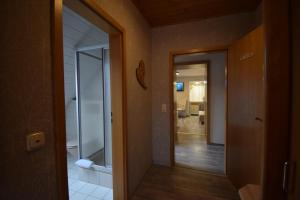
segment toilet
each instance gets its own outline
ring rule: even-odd
[[[71,154],[72,156],[77,157],[78,157],[78,144],[77,140],[74,139],[74,140],[67,141],[67,146],[66,144],[67,148],[67,152]]]

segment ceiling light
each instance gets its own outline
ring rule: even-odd
[[[176,72],[176,76],[179,76],[181,74],[178,72]]]

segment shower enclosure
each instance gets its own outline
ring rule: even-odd
[[[87,50],[78,50],[76,54],[77,62],[77,94],[78,100],[77,102],[78,124],[79,154],[80,159],[87,159],[93,161],[96,165],[108,167],[111,167],[111,150],[112,152],[111,143],[111,125],[110,84],[109,61],[109,57],[108,50],[103,48],[95,48]]]

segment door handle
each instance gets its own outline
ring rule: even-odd
[[[263,122],[263,119],[258,117],[255,117],[255,120],[261,122]]]

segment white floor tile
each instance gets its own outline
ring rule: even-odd
[[[88,195],[77,192],[75,192],[74,194],[70,196],[70,200],[84,200],[88,197],[86,196]]]
[[[71,178],[68,178],[68,183],[69,187],[76,182],[76,180]]]
[[[81,181],[78,181],[74,182],[71,186],[70,184],[70,189],[76,191],[80,190],[81,188],[87,184],[87,183]]]
[[[110,189],[108,193],[104,196],[103,200],[113,200],[113,191]]]
[[[97,187],[90,195],[94,197],[102,199],[103,197],[104,199],[104,196],[108,193],[110,189],[106,188],[107,187],[98,186]]]
[[[99,187],[98,186],[93,184],[88,183],[82,187],[79,191],[80,192],[86,194],[90,194],[95,190],[97,190],[95,189]]]
[[[85,200],[103,200],[101,198],[97,198],[92,196],[88,196]]]
[[[69,197],[73,195],[75,192],[75,191],[69,189]]]

